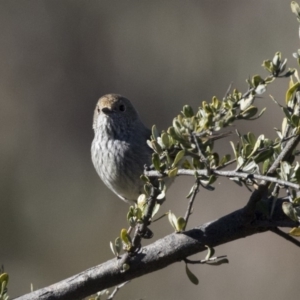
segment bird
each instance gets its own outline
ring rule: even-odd
[[[153,151],[148,145],[146,141],[150,139],[151,131],[143,123],[140,118],[138,113],[131,102],[126,98],[118,94],[108,94],[103,96],[98,101],[94,113],[93,122],[94,138],[92,142],[91,150],[92,162],[98,174],[106,186],[124,201],[130,204],[136,202],[137,198],[143,191],[144,182],[139,178],[143,173],[145,165],[151,165]]]

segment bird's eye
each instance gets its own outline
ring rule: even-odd
[[[120,104],[119,106],[119,110],[122,112],[123,112],[127,109],[126,108],[124,104]]]
[[[101,111],[99,106],[97,106],[97,112],[100,113],[100,111]]]

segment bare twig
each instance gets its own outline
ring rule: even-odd
[[[185,225],[183,229],[184,230],[185,230],[189,219],[189,217],[191,214],[191,213],[193,206],[194,201],[196,196],[199,191],[200,180],[197,179],[193,187],[193,191],[191,196],[190,199],[187,210],[184,217],[185,221]]]
[[[275,228],[270,228],[269,230],[283,238],[288,241],[299,247],[300,247],[300,241],[297,240],[292,237],[288,234],[284,232],[278,228],[277,227]]]
[[[107,299],[108,300],[113,300],[114,297],[121,288],[130,282],[130,281],[131,280],[127,281],[117,286],[114,290],[109,296]]]
[[[229,85],[229,86],[223,98],[224,99],[226,99],[230,93],[232,86],[233,82],[232,81]]]

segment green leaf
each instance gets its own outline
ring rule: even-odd
[[[252,78],[252,85],[256,88],[259,84],[264,83],[264,80],[260,77],[262,76],[256,75],[255,74]]]
[[[242,98],[244,99],[240,100],[239,105],[240,103],[240,109],[243,111],[252,105],[254,100],[254,96],[251,94],[246,98]]]
[[[153,164],[155,169],[160,172],[160,158],[158,154],[157,153],[153,153],[152,156],[152,162]]]
[[[176,214],[173,214],[170,210],[168,213],[168,219],[172,227],[176,230],[176,227],[177,219],[175,215]]]
[[[215,252],[214,248],[210,247],[207,245],[204,246],[208,249],[208,252],[205,258],[205,260],[207,260],[211,258],[214,254]]]
[[[215,261],[210,262],[209,260],[206,264],[206,265],[217,266],[221,265],[227,263],[225,264],[229,263],[229,260],[227,258],[223,258]]]
[[[184,218],[182,217],[178,217],[176,224],[176,228],[177,232],[180,232],[184,230],[186,225],[186,222]]]
[[[266,84],[259,84],[256,88],[255,90],[256,94],[260,95],[264,93],[266,90]]]
[[[264,135],[260,135],[256,141],[252,151],[247,158],[248,158],[252,157],[255,153],[261,146],[262,142],[265,139]]]
[[[258,115],[258,118],[261,117],[266,110],[267,108],[266,107],[262,109]]]
[[[231,155],[229,154],[227,154],[223,156],[221,160],[219,165],[221,166],[225,164],[230,161],[231,157]]]
[[[249,119],[253,117],[257,114],[258,110],[258,108],[254,106],[251,106],[249,107],[245,110],[241,112],[240,116],[245,119]]]
[[[137,204],[139,208],[143,209],[144,205],[146,204],[147,198],[145,194],[140,194],[137,200]]]
[[[186,273],[189,279],[193,284],[197,285],[199,284],[199,280],[198,279],[190,270],[187,265],[186,263]]]
[[[169,135],[168,134],[164,132],[165,133],[162,133],[161,137],[162,143],[166,149],[169,149],[170,145],[169,139]]]
[[[289,233],[291,236],[300,237],[300,228],[299,227],[295,227],[291,229]]]
[[[161,147],[157,141],[153,140],[151,142],[151,146],[154,151],[159,154],[162,154],[163,151]]]
[[[131,238],[128,233],[126,229],[122,229],[120,235],[120,237],[122,241],[126,246],[126,247],[128,250],[131,246],[132,245]]]
[[[152,136],[155,141],[157,141],[157,139],[159,136],[159,135],[156,125],[153,125],[152,128]]]
[[[300,120],[299,116],[298,116],[294,114],[291,116],[291,121],[293,126],[296,127],[300,126],[299,125],[299,120]]]
[[[266,159],[263,163],[262,170],[262,174],[266,174],[269,169],[270,165],[271,165],[271,161],[270,159]]]
[[[233,142],[231,140],[230,143],[232,147],[234,154],[234,155],[237,160],[238,156],[237,150]]]
[[[9,275],[7,273],[4,273],[0,274],[0,285],[2,286],[3,283],[5,283],[5,287],[3,288],[5,288],[9,280]]]
[[[158,212],[160,208],[160,204],[156,203],[153,209],[151,217],[153,218],[157,213]]]
[[[271,73],[275,72],[274,71],[274,68],[272,62],[269,60],[265,60],[262,65],[265,69]]]
[[[186,105],[183,107],[183,111],[182,112],[184,116],[188,118],[194,116],[194,113],[192,107],[188,105]]]
[[[292,203],[288,202],[284,202],[282,205],[283,212],[292,220],[296,222],[298,221],[298,219],[294,209]]]
[[[281,171],[282,179],[286,181],[288,181],[290,176],[289,177],[291,169],[291,168],[290,164],[285,161],[282,161],[281,164]]]
[[[254,160],[257,164],[271,158],[274,152],[273,148],[269,148],[271,149],[268,149],[259,153],[253,157]]]
[[[180,150],[177,154],[172,165],[172,167],[176,167],[180,161],[184,156],[185,154],[185,150]]]
[[[168,175],[169,177],[173,177],[177,176],[178,170],[178,168],[176,167],[174,168],[172,168],[172,169],[168,171]]]
[[[276,69],[278,68],[281,62],[281,52],[276,52],[274,57],[272,61],[273,64]]]
[[[117,237],[115,240],[115,248],[117,255],[119,255],[121,251],[122,247],[122,242],[120,237]]]
[[[114,248],[114,246],[112,242],[110,240],[110,248],[112,252],[116,257],[117,255],[117,254]]]
[[[298,22],[300,22],[300,9],[298,3],[294,1],[292,1],[291,4],[291,9],[293,13],[297,16]]]
[[[291,100],[294,93],[294,92],[298,90],[300,86],[300,82],[296,82],[293,86],[289,88],[286,94],[286,98],[285,101],[287,105],[290,100]]]

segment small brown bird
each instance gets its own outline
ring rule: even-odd
[[[91,149],[92,160],[97,173],[105,184],[109,188],[123,200],[130,203],[137,200],[139,194],[143,192],[143,183],[139,177],[143,173],[145,164],[151,165],[152,150],[147,144],[147,140],[150,139],[151,131],[142,123],[136,110],[128,99],[118,94],[109,94],[100,98],[97,104],[94,112],[93,127],[95,134]]]

